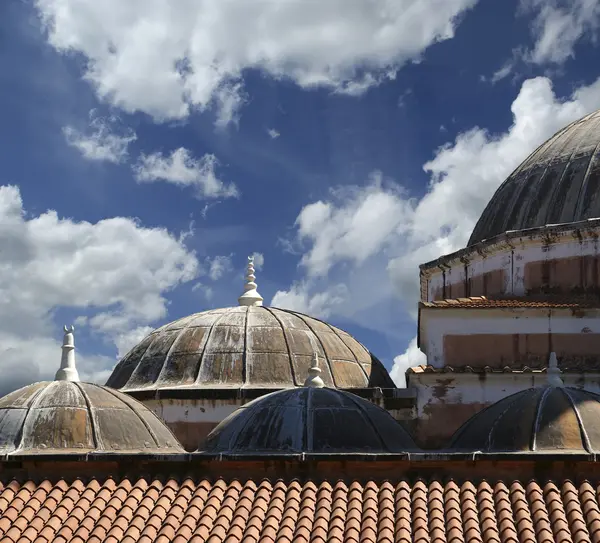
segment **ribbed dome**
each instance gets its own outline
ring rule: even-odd
[[[203,312],[183,318],[159,328],[144,339],[120,361],[107,382],[108,386],[125,391],[140,389],[167,389],[175,387],[200,388],[233,387],[263,387],[284,388],[302,385],[315,352],[327,361],[322,366],[322,377],[327,387],[358,388],[370,387],[395,388],[394,384],[381,362],[349,334],[324,322],[292,311],[260,306],[240,306]]]
[[[508,452],[556,453],[561,452],[584,453],[597,453],[600,449],[600,396],[574,388],[563,388],[545,387],[525,390],[507,397],[485,409],[468,420],[456,433],[452,440],[451,449],[463,451],[480,451],[488,453]]]
[[[244,405],[224,420],[211,432],[202,448],[204,452],[237,454],[318,453],[400,453],[418,449],[411,437],[387,411],[349,392],[334,389],[305,387],[271,393]]]
[[[168,428],[145,406],[124,394],[93,384],[63,381],[36,383],[17,390],[0,399],[0,454],[59,454],[97,452],[139,453],[177,453],[183,450]]]
[[[468,246],[511,230],[519,230],[552,224],[567,223],[600,217],[600,162],[599,158],[600,130],[600,110],[567,126],[534,151],[505,181],[495,193],[476,225],[468,244]]]

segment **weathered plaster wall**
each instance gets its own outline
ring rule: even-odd
[[[589,293],[600,294],[600,249],[598,241],[598,229],[574,229],[557,231],[550,228],[536,230],[531,233],[491,243],[480,244],[439,259],[434,263],[424,264],[421,268],[421,285],[422,301],[471,296],[524,295],[546,293],[558,294]]]
[[[427,356],[428,364],[439,368],[449,366],[500,367],[518,364],[540,364],[547,360],[550,352],[556,352],[559,361],[580,364],[600,362],[600,309],[582,309],[575,311],[571,309],[523,308],[484,309],[480,308],[423,308],[421,310],[420,325],[420,348]]]
[[[243,400],[230,399],[226,400],[204,399],[156,399],[154,400],[144,400],[143,403],[155,413],[158,417],[164,421],[187,451],[193,451],[200,447],[208,433],[224,419],[232,413],[241,405]]]
[[[473,373],[434,373],[408,374],[407,384],[416,391],[417,398],[416,407],[416,417],[412,431],[416,442],[423,448],[438,448],[445,447],[456,430],[473,415],[495,402],[509,395],[531,387],[542,386],[547,383],[546,374],[541,372]],[[563,380],[566,385],[578,387],[600,394],[600,373],[587,373],[585,374],[563,374]]]

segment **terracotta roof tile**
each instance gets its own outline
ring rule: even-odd
[[[263,481],[257,486],[254,481],[185,481],[180,484],[171,479],[164,483],[141,481],[93,481],[86,485],[78,481],[68,486],[63,480],[59,484],[0,481],[5,504],[0,520],[3,541],[17,543],[84,543],[197,543],[304,542],[308,543],[343,542],[372,543],[421,542],[445,543],[462,541],[488,543],[555,542],[600,543],[600,490],[589,483],[518,481],[474,484],[436,481],[398,482],[330,483]]]
[[[464,298],[448,299],[420,302],[420,306],[424,308],[439,309],[458,309],[466,308],[470,309],[503,308],[571,308],[575,309],[582,308],[600,308],[600,299],[591,297],[579,298],[575,296],[564,297],[550,296],[543,296],[513,297],[509,298],[505,297],[498,297],[492,298],[484,296],[476,296]]]

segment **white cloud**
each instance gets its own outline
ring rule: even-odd
[[[218,164],[216,157],[211,154],[206,154],[199,159],[193,158],[187,149],[180,147],[167,156],[158,152],[148,155],[142,154],[134,168],[136,180],[141,183],[146,182],[164,181],[182,186],[195,188],[197,198],[206,198],[235,197],[239,194],[235,184],[226,184],[217,177],[215,170]]]
[[[254,265],[256,270],[259,271],[263,268],[265,260],[263,254],[258,252],[255,252],[251,255],[254,260]]]
[[[78,326],[86,326],[114,343],[121,354],[155,322],[167,315],[166,293],[178,285],[191,280],[197,275],[198,263],[195,255],[186,248],[182,240],[159,228],[144,228],[131,219],[119,217],[92,223],[61,218],[52,210],[30,219],[25,212],[19,189],[13,186],[2,186],[0,190],[0,245],[4,253],[0,265],[0,353],[4,352],[3,364],[28,364],[32,367],[30,380],[36,376],[47,377],[55,372],[60,358],[60,349],[56,337],[61,331],[53,322],[53,314],[58,308],[85,309],[89,316],[76,319]],[[81,353],[79,366],[82,374],[99,375],[110,369],[101,364],[110,357],[87,357]]]
[[[348,295],[348,288],[343,284],[338,284],[331,287],[324,291],[310,294],[310,286],[306,283],[296,283],[287,291],[277,291],[272,299],[270,306],[297,311],[319,318],[325,319],[329,317],[333,310],[347,299]]]
[[[406,350],[403,354],[399,355],[394,358],[394,364],[390,374],[397,386],[402,387],[406,386],[405,372],[408,368],[423,364],[426,364],[426,355],[417,347],[417,338],[415,337],[410,342]]]
[[[281,134],[277,130],[273,128],[269,128],[267,131],[268,134],[271,139],[277,139]]]
[[[554,0],[522,0],[522,6],[526,12],[535,11],[536,15],[532,25],[535,42],[534,46],[527,56],[528,60],[537,64],[552,63],[561,64],[574,55],[574,49],[577,42],[583,39],[595,39],[600,25],[600,2],[596,0],[570,0],[566,1]]]
[[[118,126],[118,119],[113,117],[109,118],[95,117],[93,110],[90,114],[90,122],[91,132],[85,134],[70,126],[63,127],[63,133],[68,144],[76,148],[89,160],[106,161],[117,164],[125,161],[128,155],[128,145],[138,138],[132,130],[124,130]]]
[[[365,186],[334,192],[328,200],[309,204],[302,209],[296,221],[297,233],[296,245],[304,243],[308,245],[300,260],[307,279],[293,285],[289,291],[279,291],[272,302],[294,304],[310,309],[315,308],[330,314],[357,302],[361,294],[376,292],[379,300],[395,294],[415,317],[419,295],[418,265],[463,247],[483,209],[499,185],[528,154],[565,125],[600,107],[600,79],[591,85],[579,88],[566,100],[555,97],[550,80],[541,77],[525,81],[511,106],[513,123],[504,134],[491,134],[477,127],[458,135],[454,142],[440,148],[424,167],[431,177],[426,194],[419,200],[411,200],[405,191],[389,182],[383,183],[379,174],[374,175]],[[327,287],[323,285],[323,279],[329,279],[333,285],[348,284],[364,266],[388,268],[388,285],[373,280],[371,273],[364,273],[362,282],[352,284],[350,301],[327,307]],[[414,345],[395,361],[401,367],[414,358]],[[319,297],[319,304],[311,303],[312,298]],[[370,326],[370,322],[360,322],[365,326]]]
[[[207,259],[208,269],[208,274],[211,280],[216,281],[220,279],[223,275],[233,269],[232,263],[231,256],[217,256],[211,259],[209,258]]]
[[[286,78],[305,88],[320,86],[351,94],[357,94],[395,74],[396,69],[408,61],[418,59],[431,44],[453,37],[459,16],[475,4],[477,0],[384,0],[374,3],[370,0],[324,0],[307,4],[304,0],[265,0],[250,3],[240,0],[213,2],[130,0],[124,4],[121,0],[36,0],[37,9],[47,31],[50,44],[62,53],[79,52],[87,58],[85,77],[94,87],[99,97],[129,112],[143,111],[159,121],[184,118],[194,109],[204,109],[215,103],[219,109],[217,124],[222,125],[235,119],[240,106],[245,100],[241,87],[241,75],[245,69],[258,69],[276,78]]]

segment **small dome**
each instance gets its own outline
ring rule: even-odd
[[[93,384],[67,381],[37,382],[15,391],[0,399],[0,454],[59,454],[101,452],[136,453],[177,453],[183,450],[168,428],[145,406],[124,394]]]
[[[161,327],[145,338],[118,363],[106,385],[124,391],[147,389],[242,387],[287,388],[302,385],[315,352],[327,362],[322,365],[322,378],[326,386],[341,388],[364,388],[368,387],[395,388],[393,381],[381,362],[349,334],[325,322],[291,311],[254,305],[225,308],[194,314]]]
[[[575,222],[600,217],[600,192],[598,188],[600,177],[600,160],[597,159],[600,153],[600,110],[567,126],[535,150],[505,181],[494,194],[475,227],[469,242],[469,246],[511,230],[520,230],[554,224]]]
[[[600,396],[573,387],[548,387],[528,389],[504,398],[475,415],[462,426],[453,437],[450,447],[458,451],[479,451],[487,453],[516,452],[547,453],[596,453],[600,451]]]
[[[302,388],[278,391],[264,396],[244,405],[220,423],[208,436],[202,452],[238,454],[317,453],[401,453],[418,449],[411,437],[387,411],[355,395],[345,391],[307,386]]]

